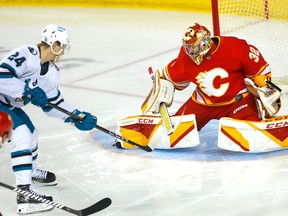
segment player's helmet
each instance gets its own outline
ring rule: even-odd
[[[70,47],[70,40],[69,35],[66,29],[65,28],[58,25],[53,24],[49,24],[51,25],[48,25],[43,29],[41,37],[41,41],[49,45],[50,45],[52,51],[55,55],[59,55],[63,49],[65,54],[66,53],[69,51]],[[62,50],[58,53],[54,53],[53,49],[52,48],[53,45],[57,40],[60,44]]]
[[[10,115],[4,112],[0,111],[0,135],[2,139],[2,142],[0,144],[5,142],[6,139],[10,137],[12,131],[13,123],[12,119]]]
[[[193,61],[199,66],[202,62],[204,57],[210,49],[212,45],[211,34],[209,30],[205,27],[200,25],[196,23],[192,26],[188,27],[187,31],[184,34],[182,38],[182,42],[185,53],[189,56],[190,56]]]

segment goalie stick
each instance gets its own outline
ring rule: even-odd
[[[98,125],[96,125],[95,128],[101,131],[114,137],[130,144],[138,147],[143,150],[147,152],[151,152],[153,150],[148,146],[143,146],[139,144],[125,138],[109,130]],[[52,104],[49,102],[48,101],[48,106],[66,114],[70,116],[74,119],[81,122],[82,120],[82,118],[56,105]]]
[[[168,135],[170,135],[173,131],[173,127],[168,111],[166,106],[165,103],[161,103],[159,109],[162,120],[165,127]],[[154,82],[155,79],[154,74],[151,66],[150,68],[149,66],[148,71],[150,76],[153,82]]]
[[[7,184],[0,182],[0,186],[13,191],[27,196],[30,198],[43,203],[50,205],[65,211],[75,215],[84,216],[93,214],[102,210],[110,206],[112,202],[110,198],[104,198],[92,205],[86,208],[80,210],[76,210],[71,208],[49,200],[38,196],[31,193],[27,191],[25,191],[19,188],[15,188]]]

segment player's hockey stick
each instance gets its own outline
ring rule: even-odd
[[[96,125],[95,128],[101,131],[114,137],[130,144],[138,147],[143,150],[147,152],[151,152],[153,150],[148,146],[142,146],[139,144],[125,138],[109,130],[98,125]],[[74,119],[78,121],[82,121],[82,119],[81,117],[70,112],[69,111],[62,108],[56,105],[52,104],[49,101],[48,106],[64,113],[70,116]]]
[[[43,203],[50,205],[65,211],[76,215],[83,216],[90,215],[100,211],[110,206],[112,202],[110,198],[104,198],[92,205],[84,209],[78,210],[76,210],[71,208],[49,200],[38,196],[33,194],[28,191],[21,190],[20,188],[15,188],[7,184],[0,182],[0,186],[13,191],[24,195],[29,197],[30,198]]]
[[[173,128],[173,127],[169,114],[165,103],[161,103],[159,109],[162,120],[165,127],[168,135],[169,135],[174,131]],[[155,79],[154,74],[152,67],[149,67],[148,70],[150,76],[153,82],[154,82]]]

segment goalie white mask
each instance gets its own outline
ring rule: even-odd
[[[52,24],[50,24],[43,29],[41,37],[41,41],[49,45],[50,45],[52,53],[56,55],[59,55],[63,50],[65,54],[66,53],[69,51],[70,47],[70,40],[69,35],[66,29],[65,28],[58,25]],[[55,42],[57,42],[57,40],[60,44],[60,48],[61,47],[60,51],[57,53],[56,54],[52,47]]]
[[[203,61],[204,56],[207,54],[210,49],[212,45],[211,34],[209,30],[205,27],[200,25],[196,23],[192,26],[190,26],[184,34],[182,38],[182,42],[185,53],[198,65],[200,65]]]

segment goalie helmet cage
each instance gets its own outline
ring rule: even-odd
[[[211,0],[212,9],[213,29],[215,36],[225,35],[230,36],[235,36],[244,39],[249,43],[255,45],[260,51],[270,66],[272,71],[272,81],[278,84],[288,84],[288,63],[287,59],[288,51],[287,47],[288,41],[288,0]]]

